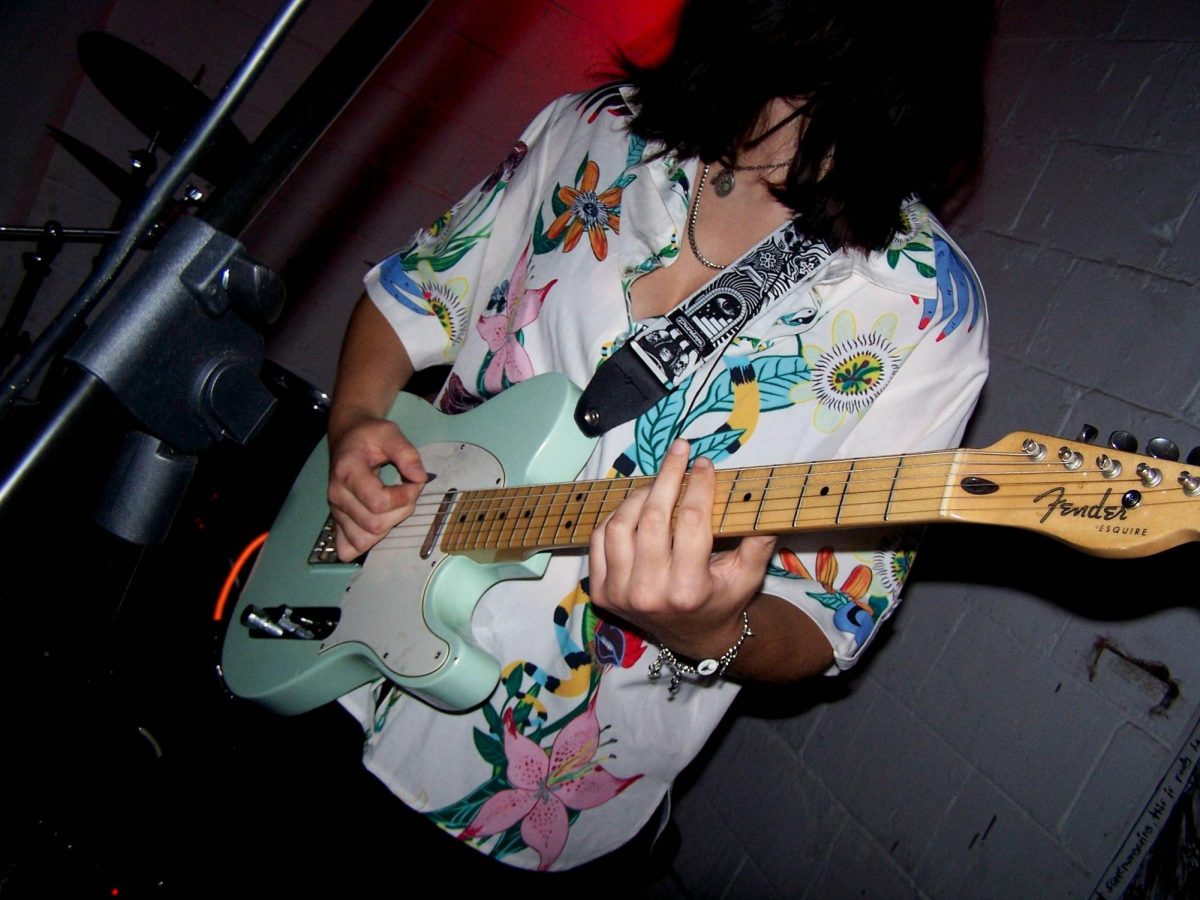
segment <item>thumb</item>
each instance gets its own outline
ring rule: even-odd
[[[743,538],[737,549],[738,562],[749,570],[761,575],[765,570],[775,550],[777,537],[773,535],[766,536],[752,536]]]

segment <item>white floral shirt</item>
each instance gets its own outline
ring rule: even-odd
[[[684,684],[672,700],[664,682],[646,678],[657,648],[597,615],[587,597],[586,555],[555,555],[540,581],[506,581],[488,590],[473,612],[472,636],[503,665],[501,681],[485,704],[465,713],[443,713],[381,681],[342,699],[366,729],[365,765],[408,804],[476,848],[518,867],[560,869],[576,866],[620,846],[646,824],[679,772],[708,739],[736,694],[737,685],[723,680]],[[580,386],[637,327],[630,314],[629,287],[637,277],[675,260],[698,164],[660,156],[626,130],[630,110],[623,89],[610,87],[557,100],[533,121],[500,168],[457,206],[365,277],[369,295],[399,335],[418,368],[452,362],[451,376],[436,404],[447,413],[461,412],[536,374],[558,371]],[[938,449],[956,445],[987,373],[983,293],[968,262],[928,212],[915,202],[903,210],[907,228],[884,253],[836,252],[816,278],[766,307],[722,352],[649,411],[602,436],[579,478],[654,474],[671,439],[682,436],[721,468]],[[799,606],[819,625],[834,647],[836,667],[851,667],[894,608],[912,557],[912,534],[845,531],[782,540],[762,588]]]

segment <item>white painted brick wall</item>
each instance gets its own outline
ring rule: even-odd
[[[891,633],[841,695],[794,718],[742,716],[719,747],[675,806],[685,848],[706,844],[724,810],[713,798],[730,795],[766,811],[807,809],[814,781],[849,818],[842,824],[828,808],[793,837],[792,850],[759,851],[759,835],[743,837],[744,855],[779,895],[801,897],[1086,897],[1096,885],[1194,722],[1200,695],[1195,648],[1200,642],[1200,614],[1194,609],[1196,553],[1190,548],[1147,561],[1102,563],[1028,535],[934,531]],[[990,66],[988,159],[979,190],[952,224],[985,281],[993,323],[994,371],[969,438],[981,446],[1019,428],[1074,435],[1083,422],[1177,440],[1185,452],[1200,441],[1197,377],[1200,372],[1200,210],[1200,4],[1164,0],[1006,1],[1000,9],[998,39]],[[735,862],[716,864],[693,848],[680,855],[676,875],[693,897],[738,896]],[[1178,685],[1179,696],[1163,709],[1164,682],[1129,660],[1159,661]],[[751,776],[730,768],[760,746]],[[825,856],[808,850],[814,832],[829,838]],[[1120,650],[1097,650],[1100,639]]]

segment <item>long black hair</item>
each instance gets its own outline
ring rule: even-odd
[[[663,142],[666,151],[711,162],[734,162],[759,127],[766,106],[780,96],[798,101],[807,120],[785,182],[774,191],[778,199],[795,211],[805,232],[834,244],[868,251],[886,246],[898,230],[901,201],[914,193],[935,208],[961,186],[978,163],[983,133],[982,74],[993,15],[991,0],[965,0],[934,7],[901,3],[879,4],[839,0],[690,0],[683,14],[675,46],[664,63],[644,69],[624,61],[625,75],[633,83],[638,107],[631,127],[639,136]]]

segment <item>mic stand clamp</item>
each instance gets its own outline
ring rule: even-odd
[[[276,274],[249,259],[240,243],[197,218],[181,218],[162,237],[153,253],[66,357],[104,384],[143,429],[129,434],[97,515],[97,522],[118,536],[142,545],[163,540],[196,466],[195,454],[225,438],[246,444],[265,423],[276,401],[260,379],[265,347],[260,329],[275,321],[282,309],[284,289]]]

